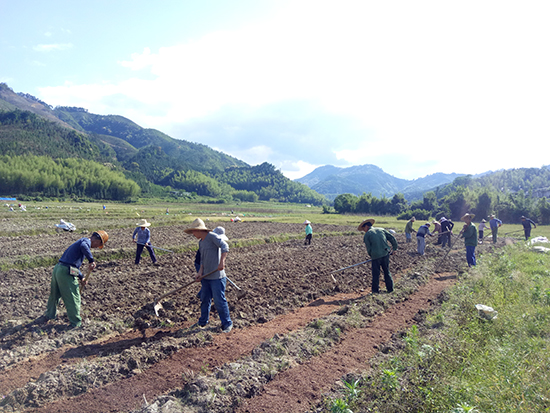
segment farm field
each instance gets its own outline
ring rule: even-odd
[[[249,210],[241,222],[231,222],[229,215],[186,212],[164,214],[164,206],[153,211],[145,208],[131,214],[121,206],[109,215],[98,211],[75,212],[77,232],[58,232],[51,226],[68,213],[31,211],[26,217],[3,215],[4,230],[12,233],[2,237],[0,284],[0,382],[0,411],[59,412],[308,412],[317,409],[327,391],[345,375],[368,369],[369,359],[379,351],[388,352],[392,336],[414,324],[417,316],[439,302],[442,293],[467,270],[461,241],[448,252],[433,244],[435,238],[429,239],[425,257],[416,255],[416,242],[407,244],[402,233],[396,233],[400,248],[389,260],[396,287],[393,293],[370,296],[370,265],[361,265],[330,275],[333,271],[368,259],[364,244],[352,218],[330,220],[319,215],[320,224],[313,221],[314,236],[311,246],[303,244],[302,212],[285,211],[283,218],[263,211],[261,218]],[[183,231],[195,217],[204,218],[208,227],[225,226],[231,248],[227,260],[227,275],[241,290],[228,283],[227,294],[234,330],[224,335],[214,308],[207,328],[190,328],[199,319],[198,283],[166,298],[157,318],[152,308],[155,298],[194,279],[193,264],[197,240]],[[92,250],[99,263],[82,295],[83,327],[69,330],[64,308],[60,308],[58,319],[40,324],[33,321],[45,311],[53,264],[71,243],[97,229],[105,229],[111,237],[103,251]],[[175,252],[159,252],[159,267],[154,267],[145,253],[139,266],[134,265],[134,245],[130,239],[139,215],[152,221],[152,244]],[[502,238],[496,246],[486,242],[478,247],[479,259],[506,243]],[[17,227],[24,228],[25,235],[17,235]]]

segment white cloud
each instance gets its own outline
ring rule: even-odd
[[[415,173],[480,171],[502,165],[518,165],[519,160],[543,165],[544,151],[536,151],[521,159],[516,147],[507,148],[505,142],[543,141],[550,133],[546,118],[550,108],[550,59],[546,52],[550,31],[546,21],[550,3],[536,1],[518,6],[510,2],[372,2],[343,0],[337,3],[330,1],[297,1],[267,19],[233,30],[213,32],[185,43],[162,47],[153,51],[148,46],[118,64],[136,73],[124,81],[84,85],[69,84],[41,89],[41,99],[56,104],[83,106],[95,113],[114,113],[126,116],[143,126],[154,127],[179,138],[211,139],[208,144],[252,164],[268,161],[292,175],[333,159],[348,164],[387,162],[382,168],[403,178]],[[40,51],[60,50],[67,45],[41,45]],[[455,155],[470,152],[487,154],[487,158]],[[453,151],[453,156],[445,157],[446,151]],[[286,106],[296,111],[279,109]]]

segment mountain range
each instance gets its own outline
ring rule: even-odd
[[[455,173],[449,174],[437,173],[413,180],[396,178],[375,165],[363,165],[344,168],[330,165],[319,167],[304,177],[291,181],[273,166],[267,163],[255,166],[202,144],[173,138],[158,130],[143,128],[131,120],[118,115],[99,115],[90,113],[85,108],[61,106],[54,107],[27,93],[15,93],[6,83],[0,83],[0,154],[12,157],[24,155],[46,156],[53,159],[76,158],[98,163],[121,173],[139,185],[142,193],[159,193],[159,189],[184,191],[206,196],[247,200],[261,199],[321,204],[345,193],[359,195],[369,193],[377,197],[390,197],[401,192],[409,202],[421,199],[424,193],[443,187],[466,175]],[[499,188],[509,184],[499,182]],[[474,177],[491,174],[487,172]],[[536,188],[545,186],[539,183]]]
[[[295,181],[302,183],[331,200],[340,194],[347,193],[358,195],[369,193],[379,198],[383,196],[390,197],[397,193],[402,193],[408,201],[412,201],[422,198],[422,194],[426,192],[453,182],[455,178],[465,175],[456,173],[449,174],[441,173],[432,174],[425,177],[412,180],[408,180],[397,178],[385,172],[376,165],[366,164],[367,165],[354,166],[345,168],[328,165],[319,167],[307,175]]]

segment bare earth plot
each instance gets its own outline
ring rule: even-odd
[[[370,265],[359,266],[335,274],[336,283],[330,275],[332,271],[367,259],[361,235],[318,236],[322,233],[348,233],[355,228],[324,225],[317,228],[312,244],[304,247],[302,239],[231,248],[227,264],[227,275],[241,288],[240,292],[229,284],[227,294],[235,329],[229,334],[221,334],[215,309],[207,329],[189,328],[199,317],[198,283],[165,300],[159,318],[152,311],[155,297],[189,282],[193,276],[193,252],[161,255],[159,267],[153,267],[145,253],[140,266],[135,266],[132,259],[109,259],[109,248],[83,293],[83,328],[68,330],[64,309],[60,307],[59,318],[44,324],[31,323],[45,310],[52,268],[0,272],[0,396],[0,411],[73,412],[107,412],[156,411],[215,412],[306,412],[314,408],[334,383],[347,373],[367,370],[370,357],[385,347],[393,335],[413,324],[419,312],[427,310],[464,269],[464,251],[459,245],[446,255],[447,250],[429,244],[424,258],[415,254],[415,244],[406,244],[399,234],[400,249],[391,258],[391,268],[396,284],[395,293],[370,296]],[[32,248],[35,255],[59,254],[79,236],[73,234],[61,234],[50,243],[39,237],[11,237],[2,239],[4,256],[19,256],[21,248]],[[287,224],[250,222],[224,226],[231,241],[288,234],[301,234],[302,226]],[[178,227],[166,227],[153,230],[153,243],[166,248],[197,242]],[[110,248],[132,248],[131,233],[110,231]],[[483,245],[478,249],[488,254],[494,247]]]

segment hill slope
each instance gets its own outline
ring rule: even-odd
[[[438,173],[413,180],[408,180],[397,178],[385,172],[380,168],[374,165],[367,164],[365,165],[342,168],[329,165],[320,167],[296,181],[304,184],[330,199],[334,199],[337,195],[347,193],[358,195],[369,193],[377,197],[385,196],[390,197],[397,193],[403,193],[408,200],[413,200],[421,198],[423,193],[439,186],[451,183],[456,177],[463,176],[462,174],[450,174]]]
[[[2,153],[13,156],[24,155],[46,156],[53,159],[78,158],[91,160],[122,171],[129,178],[138,183],[143,193],[162,195],[162,186],[166,194],[169,188],[206,196],[247,200],[276,200],[322,204],[326,199],[305,185],[291,181],[269,164],[252,167],[241,160],[212,149],[206,145],[175,139],[157,130],[144,128],[122,116],[93,114],[82,108],[61,106],[54,109],[49,105],[28,94],[16,93],[4,83],[0,83],[0,149]]]

